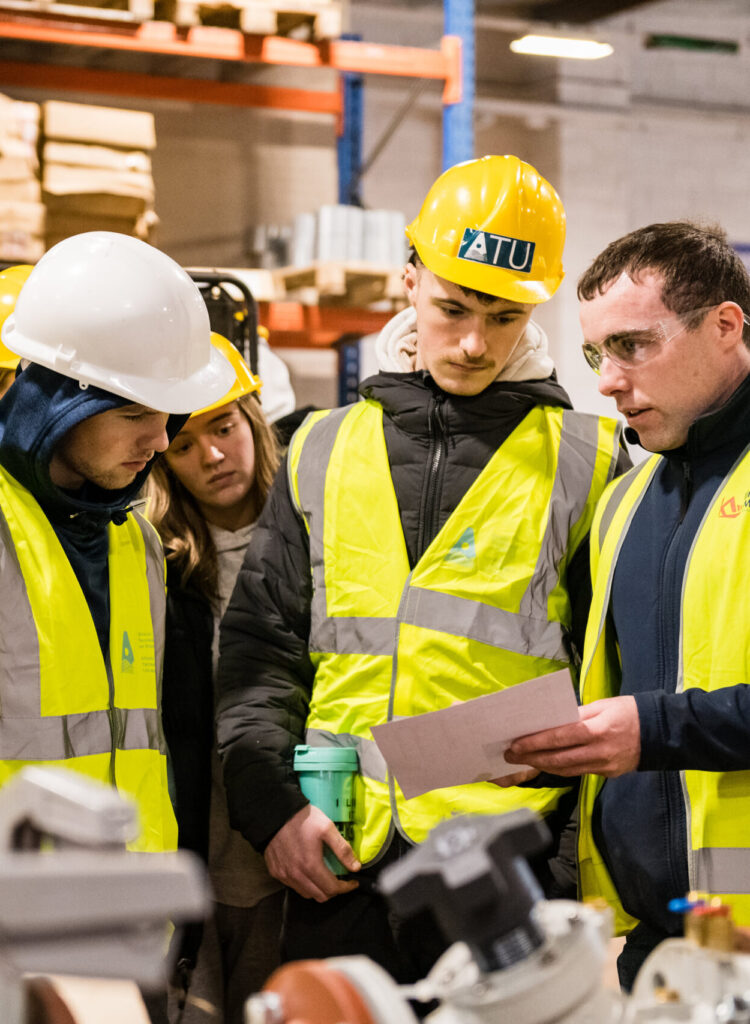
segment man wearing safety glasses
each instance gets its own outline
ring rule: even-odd
[[[599,392],[612,397],[628,423],[627,439],[656,454],[611,485],[600,501],[590,537],[594,593],[581,674],[582,706],[577,724],[536,734],[514,743],[508,759],[566,776],[582,775],[579,851],[581,895],[604,897],[614,909],[618,933],[629,935],[619,962],[620,980],[627,989],[648,952],[662,939],[682,932],[682,919],[669,909],[669,901],[693,891],[721,898],[739,925],[750,925],[750,605],[743,568],[750,545],[750,377],[750,279],[741,261],[720,230],[677,222],[651,225],[615,241],[597,257],[578,283],[585,358],[599,375]]]

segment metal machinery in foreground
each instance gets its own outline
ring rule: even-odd
[[[165,958],[170,922],[177,926],[204,917],[210,904],[207,884],[199,861],[187,853],[143,854],[126,852],[125,845],[139,833],[136,806],[110,788],[64,769],[25,767],[0,790],[0,1014],[3,1024],[27,1024],[30,1006],[24,974],[66,974],[136,981],[145,991],[165,988]]]
[[[436,1001],[439,1005],[424,1018],[430,1024],[668,1024],[750,1024],[750,956],[701,945],[691,939],[666,941],[645,961],[630,999],[602,986],[602,972],[612,925],[609,910],[564,900],[545,901],[525,858],[546,846],[547,828],[528,810],[497,817],[456,817],[439,825],[424,844],[381,875],[381,888],[397,912],[405,916],[429,906],[446,935],[456,940],[424,979],[412,986],[398,986],[385,971],[366,957],[347,957],[287,964],[272,976],[263,992],[247,1001],[245,1024],[417,1024],[412,1004]],[[702,925],[694,919],[691,929],[696,939],[700,927],[708,944],[727,946],[726,914],[705,914]]]

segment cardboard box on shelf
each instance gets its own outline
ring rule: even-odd
[[[43,103],[43,131],[47,139],[94,143],[130,149],[151,150],[156,145],[153,113],[145,111],[81,104],[54,100]]]

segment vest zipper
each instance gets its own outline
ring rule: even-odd
[[[419,560],[433,539],[437,531],[437,523],[439,508],[440,483],[447,450],[448,433],[442,412],[443,395],[437,394],[430,402],[428,413],[430,436],[430,445],[428,455],[428,468],[421,499],[415,562]]]

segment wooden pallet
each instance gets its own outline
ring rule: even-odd
[[[338,38],[342,31],[342,5],[336,0],[155,0],[155,16],[162,20],[172,21],[181,26],[206,25],[237,29],[249,34],[278,35],[310,40]]]
[[[74,18],[101,21],[109,23],[122,21],[141,22],[154,20],[154,0],[76,0],[70,3],[65,0],[0,0],[0,10],[58,16],[65,18]]]
[[[395,306],[403,306],[406,301],[402,280],[402,268],[376,266],[363,262],[316,262],[305,268],[291,267],[274,270],[273,275],[279,289],[286,297],[312,305],[346,305],[365,307],[377,302],[388,301]]]

